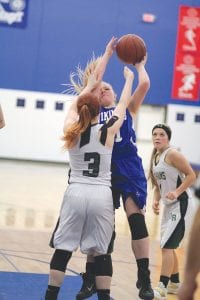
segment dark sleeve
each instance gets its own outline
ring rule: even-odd
[[[101,132],[100,141],[102,145],[105,145],[107,137],[107,129],[112,126],[113,126],[113,125],[119,118],[117,116],[113,116],[107,121],[109,122],[104,123],[104,124],[101,128]]]

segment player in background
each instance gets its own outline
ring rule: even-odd
[[[184,236],[194,212],[194,203],[189,188],[195,181],[196,177],[189,163],[183,155],[178,151],[170,146],[171,132],[170,127],[164,124],[156,124],[152,130],[152,139],[154,147],[152,154],[149,176],[154,189],[153,204],[153,210],[155,214],[159,214],[160,201],[163,205],[163,210],[161,222],[161,238],[160,245],[162,252],[162,263],[159,282],[158,285],[154,289],[154,299],[167,299],[167,293],[177,294],[180,283],[179,282],[179,274],[178,259],[175,251],[178,247]]]
[[[142,62],[134,66],[138,75],[138,84],[134,92],[130,96],[130,103],[126,112],[126,116],[124,122],[117,135],[113,149],[111,171],[112,169],[112,189],[115,208],[120,207],[120,196],[123,200],[123,204],[129,224],[132,240],[132,250],[136,260],[138,269],[137,274],[138,279],[136,285],[139,290],[139,297],[146,300],[153,299],[153,291],[151,287],[149,264],[149,241],[148,232],[145,221],[145,212],[147,192],[147,184],[141,158],[139,156],[137,151],[136,138],[134,127],[134,120],[145,97],[150,87],[150,80],[145,68],[146,56]],[[111,115],[116,105],[116,95],[112,87],[109,83],[103,82],[101,85],[101,93],[100,102],[101,106],[100,119],[100,123],[104,123]],[[77,299],[85,299],[89,297],[95,292],[94,277],[94,265],[92,257],[88,257],[86,265],[86,272],[82,274],[83,278],[83,284],[81,290],[77,295]],[[76,82],[74,78],[75,74],[72,75],[71,80],[72,85],[78,94],[81,91],[87,81],[88,75],[98,62],[98,59],[94,59],[89,62],[84,71],[79,68],[77,74],[79,80]],[[108,252],[112,252],[113,245],[110,245]]]

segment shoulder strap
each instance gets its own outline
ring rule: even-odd
[[[81,134],[80,142],[80,146],[79,146],[80,148],[84,146],[89,143],[90,139],[91,129],[91,125],[89,125],[87,129]]]
[[[113,116],[108,120],[110,121],[103,123],[105,124],[101,127],[100,131],[101,129],[100,141],[102,145],[105,145],[107,137],[107,129],[113,125],[118,119],[118,117],[117,116]]]
[[[160,160],[164,161],[167,154],[172,148],[170,147],[168,148],[164,151],[160,157]]]

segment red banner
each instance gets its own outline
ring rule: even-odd
[[[173,84],[172,93],[172,98],[179,99],[184,99],[193,101],[197,101],[199,99],[200,81],[200,8],[195,7],[181,6],[179,11],[178,34],[176,49],[175,60]]]

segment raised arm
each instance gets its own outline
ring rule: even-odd
[[[4,127],[5,126],[5,122],[3,112],[0,104],[0,129]]]
[[[138,75],[138,84],[135,90],[131,96],[130,98],[130,102],[128,107],[129,111],[133,117],[136,115],[140,107],[143,102],[146,95],[150,87],[150,80],[147,72],[145,68],[146,60],[147,62],[147,58],[146,56],[142,62],[135,65]]]
[[[98,97],[100,84],[101,83],[105,70],[110,58],[115,50],[116,44],[117,39],[114,37],[112,37],[106,46],[105,51],[103,55],[98,61],[98,62],[95,67],[95,68],[90,67],[88,72],[87,70],[87,78],[86,85],[83,89],[79,94],[79,96],[85,93],[89,93],[91,92],[97,95]],[[63,131],[65,132],[66,128],[77,120],[78,116],[77,111],[77,97],[76,97],[71,105],[65,118]]]
[[[116,46],[117,38],[113,37],[112,37],[106,46],[105,51],[103,55],[100,59],[95,69],[94,73],[99,81],[101,81],[105,72],[107,64],[108,64],[109,60],[110,59],[112,55],[115,50]]]

